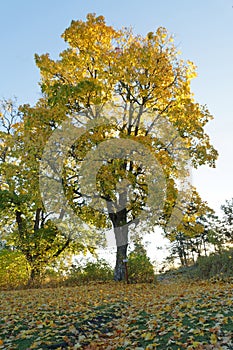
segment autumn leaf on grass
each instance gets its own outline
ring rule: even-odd
[[[203,336],[204,334],[203,330],[198,328],[196,329],[191,329],[187,332],[189,333],[193,333],[194,335],[198,335],[201,336],[199,335]]]
[[[72,325],[69,327],[69,331],[75,335],[79,334],[78,333],[78,330],[76,329],[74,325]]]
[[[181,337],[181,332],[175,330],[174,332],[173,330],[173,335],[174,339],[180,339]]]
[[[155,334],[149,332],[147,333],[142,334],[142,336],[140,337],[144,338],[145,341],[148,341],[154,339],[155,335]]]
[[[161,345],[158,343],[153,343],[148,345],[147,345],[145,349],[146,350],[156,350],[157,348],[157,346]]]
[[[213,327],[208,330],[212,333],[218,333],[220,331],[220,327],[218,326],[214,327]]]
[[[216,334],[214,333],[215,334],[211,334],[210,340],[211,344],[215,345],[217,343],[218,339]]]

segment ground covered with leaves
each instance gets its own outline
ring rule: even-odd
[[[1,301],[0,314],[0,349],[18,349],[22,350],[37,349],[84,349],[88,350],[93,349],[140,350],[161,349],[165,350],[174,349],[233,349],[233,286],[232,281],[218,281],[186,282],[165,281],[155,284],[135,284],[128,285],[119,283],[93,284],[73,287],[53,288],[0,292]]]

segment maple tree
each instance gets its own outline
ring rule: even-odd
[[[5,240],[9,246],[23,253],[29,268],[29,283],[34,283],[35,280],[39,280],[45,269],[48,265],[65,252],[85,252],[88,248],[93,252],[93,246],[88,245],[87,241],[88,237],[88,233],[83,234],[82,230],[76,231],[79,236],[79,240],[74,241],[72,235],[64,235],[50,219],[51,213],[45,211],[40,195],[38,171],[39,171],[39,163],[46,138],[44,133],[48,133],[47,129],[43,132],[42,128],[35,139],[35,130],[31,126],[23,107],[21,111],[17,108],[15,100],[4,100],[1,104],[1,114],[0,137],[1,141],[0,156],[0,204],[1,226],[1,240]],[[42,106],[40,110],[40,119],[42,116]]]
[[[113,225],[117,247],[115,279],[120,281],[124,278],[128,241],[129,230],[138,224],[138,217],[144,213],[149,220],[140,220],[144,230],[151,225],[161,224],[165,228],[171,217],[179,196],[178,184],[183,180],[180,176],[182,169],[184,178],[187,170],[183,163],[186,154],[194,167],[204,164],[214,166],[217,154],[204,130],[204,126],[212,117],[206,107],[199,104],[195,101],[190,88],[190,82],[196,75],[196,68],[192,62],[180,59],[172,38],[164,28],[158,28],[156,32],[150,32],[146,36],[134,35],[130,29],[117,30],[107,25],[103,16],[88,13],[86,21],[72,21],[70,27],[61,35],[69,47],[60,53],[59,60],[52,60],[48,54],[36,55],[36,63],[40,70],[43,98],[51,110],[62,111],[64,117],[72,122],[83,131],[71,145],[64,166],[62,175],[63,189],[74,212],[86,222],[100,227]],[[89,163],[85,163],[85,157],[96,149],[100,152]],[[59,129],[62,120],[54,114],[50,122]],[[93,165],[95,161],[102,162],[97,170]],[[92,173],[96,173],[96,181],[91,183]],[[152,164],[155,159],[161,171]],[[148,177],[152,182],[148,185]],[[150,184],[153,189],[150,194]],[[51,161],[51,168],[55,166]]]

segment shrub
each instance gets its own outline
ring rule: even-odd
[[[97,281],[102,281],[104,282],[109,280],[113,280],[113,271],[110,265],[103,259],[100,259],[95,262],[88,261],[84,267],[78,266],[73,268],[67,280],[66,279],[66,284],[75,284],[84,282]]]
[[[139,252],[136,250],[129,254],[128,265],[128,269],[129,281],[132,283],[148,283],[154,282],[155,278],[154,268],[149,258],[146,254],[146,252]]]
[[[220,254],[212,254],[206,257],[199,257],[197,260],[197,269],[196,271],[197,277],[202,278],[209,278],[217,276],[218,277],[224,276],[227,277],[233,277],[233,249],[230,249],[225,251]]]
[[[113,272],[110,266],[105,260],[101,259],[102,260],[98,260],[95,262],[88,262],[84,268],[83,273],[85,279],[88,280],[96,281],[97,280],[105,281],[113,278]]]

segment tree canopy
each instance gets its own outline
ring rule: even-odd
[[[35,55],[36,64],[40,70],[42,97],[34,107],[24,106],[20,109],[24,119],[16,126],[18,141],[24,150],[20,156],[26,170],[30,175],[28,182],[30,193],[39,193],[32,188],[41,185],[42,199],[37,196],[32,203],[42,203],[45,212],[53,212],[56,223],[66,231],[71,222],[71,217],[78,218],[71,224],[85,227],[91,225],[95,236],[95,228],[113,227],[117,248],[115,279],[120,280],[124,278],[129,232],[136,229],[143,232],[158,224],[166,230],[173,230],[182,220],[186,204],[196,190],[189,188],[189,166],[197,167],[204,164],[215,166],[217,152],[211,144],[209,138],[204,129],[206,123],[213,118],[207,108],[195,101],[190,85],[191,81],[196,75],[196,67],[192,62],[181,59],[171,36],[166,29],[161,27],[145,36],[135,35],[131,29],[116,29],[106,24],[104,17],[88,13],[86,21],[78,20],[72,22],[62,35],[67,47],[55,61],[47,54]]]

